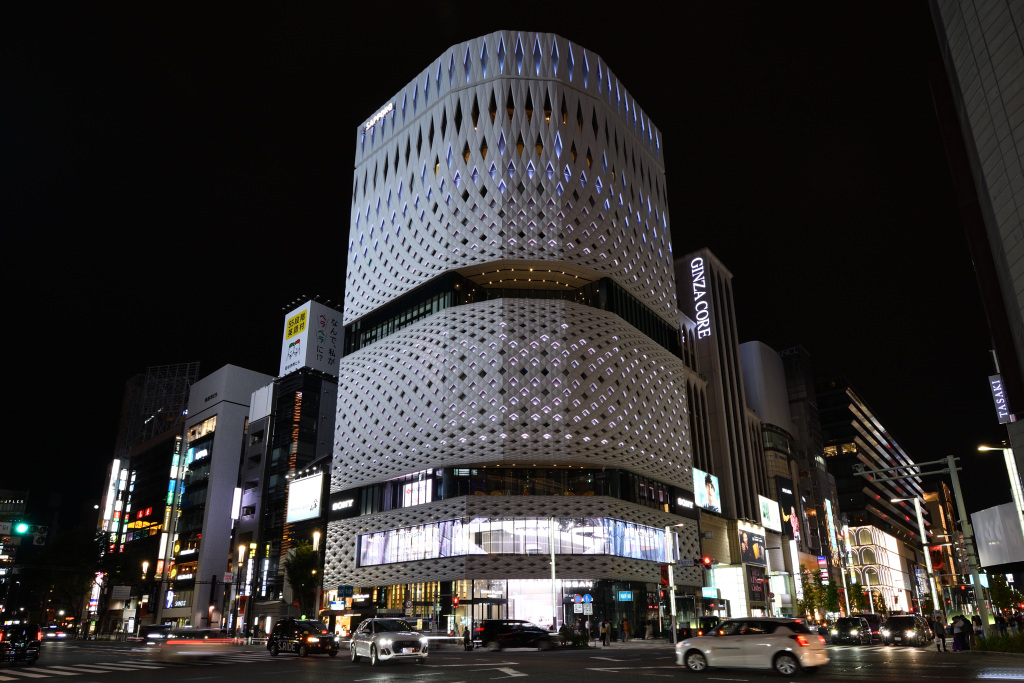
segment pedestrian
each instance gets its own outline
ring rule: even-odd
[[[602,644],[606,647],[610,645],[610,625],[607,620],[603,620],[600,626],[600,636]]]
[[[464,628],[463,635],[464,651],[472,651],[474,648],[471,632],[471,627],[467,624]]]
[[[652,621],[648,620],[646,624],[645,633],[644,639],[647,640],[652,638]]]
[[[973,635],[979,638],[985,638],[985,630],[980,616],[976,615],[972,617],[972,627]]]
[[[958,615],[953,618],[952,628],[953,632],[953,651],[958,652],[964,650],[964,640],[963,631],[964,621],[962,616]]]
[[[1007,623],[1006,618],[1001,614],[997,614],[994,619],[996,625],[999,631],[1000,635],[1006,635],[1007,631]]]
[[[973,620],[966,617],[962,617],[964,623],[962,628],[964,643],[964,650],[971,650],[974,644],[973,642],[974,634]]]
[[[628,620],[624,619],[622,623],[623,640],[626,642],[630,640],[631,632],[631,628]]]
[[[938,651],[948,652],[946,645],[946,628],[944,620],[942,617],[937,617],[933,620],[932,624],[936,647]]]

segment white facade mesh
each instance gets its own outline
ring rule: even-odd
[[[346,325],[447,271],[461,270],[483,282],[482,264],[505,263],[494,278],[508,281],[510,267],[559,264],[579,282],[609,276],[668,323],[677,325],[676,298],[660,133],[598,56],[553,34],[501,31],[450,48],[387,103],[358,131],[344,316]]]
[[[342,359],[340,365],[335,447],[331,492],[345,490],[428,468],[476,466],[482,464],[550,465],[571,463],[577,466],[620,468],[693,490],[683,362],[612,313],[559,300],[501,299],[446,309]]]

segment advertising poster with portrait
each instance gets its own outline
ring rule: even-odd
[[[799,543],[801,539],[801,527],[799,510],[795,494],[793,480],[786,478],[778,477],[778,499],[781,513],[782,529],[783,536],[788,540],[795,540]]]
[[[748,530],[740,529],[738,533],[739,538],[741,562],[747,564],[751,564],[767,566],[765,540],[763,536]]]
[[[747,566],[746,570],[750,600],[752,602],[764,602],[766,594],[766,580],[765,572],[761,567],[755,566]]]
[[[715,512],[721,512],[721,503],[718,477],[705,472],[697,468],[693,468],[694,482],[694,496],[696,504],[700,507]]]

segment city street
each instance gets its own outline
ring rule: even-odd
[[[671,646],[659,641],[633,642],[600,649],[537,652],[532,650],[483,651],[465,652],[456,648],[432,652],[427,664],[393,663],[372,669],[367,662],[350,663],[346,651],[333,658],[321,655],[304,658],[283,654],[273,658],[261,647],[232,646],[199,657],[164,660],[154,653],[128,643],[87,643],[73,641],[47,644],[42,658],[35,666],[0,664],[0,682],[64,679],[78,683],[128,683],[144,676],[151,681],[246,681],[250,683],[288,678],[289,683],[311,683],[329,678],[356,682],[421,681],[427,683],[470,682],[525,678],[544,683],[584,676],[587,682],[665,679],[739,683],[782,678],[773,672],[736,669],[712,669],[697,675],[675,665]],[[929,680],[1024,679],[1024,656],[978,652],[938,653],[932,648],[907,648],[829,645],[831,664],[814,674],[798,674],[795,679],[813,678],[819,681],[886,681]]]

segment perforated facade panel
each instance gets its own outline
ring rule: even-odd
[[[676,299],[660,133],[598,56],[553,34],[502,31],[452,47],[400,91],[358,130],[344,318],[346,325],[444,272],[505,261],[505,271],[517,263],[561,263],[573,275],[591,279],[608,275],[669,323],[676,325]]]

